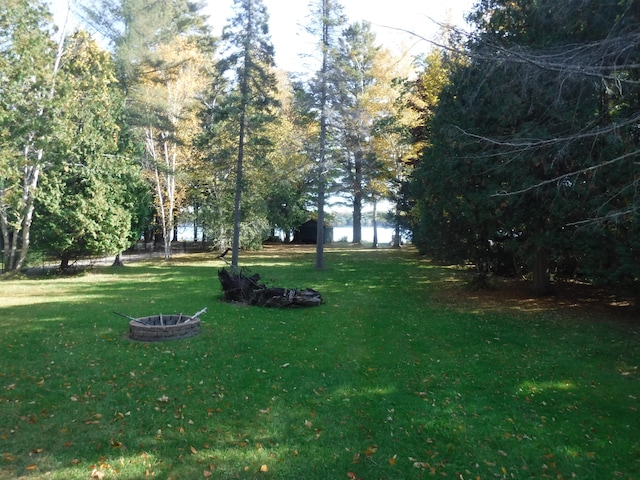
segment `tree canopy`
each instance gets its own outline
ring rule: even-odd
[[[267,9],[261,0],[237,0],[220,39],[212,38],[200,3],[187,0],[95,0],[83,7],[85,25],[102,39],[99,44],[83,31],[54,36],[50,16],[42,2],[4,2],[0,11],[0,94],[0,222],[5,270],[18,271],[24,266],[30,244],[55,253],[64,263],[75,255],[112,254],[124,249],[145,230],[147,240],[161,242],[166,259],[170,257],[178,223],[189,220],[214,249],[233,248],[232,263],[237,268],[240,248],[259,248],[266,238],[282,231],[288,241],[298,225],[311,218],[317,219],[316,269],[324,268],[323,250],[326,201],[339,196],[351,204],[355,243],[362,241],[360,227],[365,206],[374,207],[374,222],[380,200],[390,201],[398,246],[401,228],[411,229],[418,250],[440,260],[473,265],[481,282],[491,273],[532,275],[535,293],[549,293],[553,275],[568,275],[618,285],[637,285],[640,275],[638,136],[640,13],[634,0],[529,1],[479,0],[467,17],[474,30],[467,34],[446,25],[430,53],[408,61],[378,43],[371,24],[348,21],[338,0],[313,0],[308,7],[318,69],[307,78],[276,70]]]
[[[423,251],[451,260],[472,260],[484,273],[505,261],[504,252],[510,254],[509,267],[533,272],[535,293],[549,293],[551,269],[591,271],[593,262],[600,264],[599,275],[605,274],[604,264],[630,272],[630,263],[620,263],[607,252],[619,250],[615,245],[632,239],[628,230],[637,228],[636,167],[637,146],[633,108],[637,94],[636,50],[621,46],[637,44],[638,18],[629,1],[612,6],[610,2],[593,0],[588,2],[480,2],[470,18],[477,23],[477,34],[465,45],[468,61],[451,63],[449,83],[440,92],[437,109],[429,125],[429,142],[414,179],[419,216],[416,220],[416,242]],[[606,241],[594,250],[593,234]],[[628,280],[638,279],[636,267]]]

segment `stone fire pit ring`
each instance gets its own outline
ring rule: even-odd
[[[188,338],[196,336],[200,334],[201,321],[198,315],[204,312],[198,312],[198,314],[191,316],[182,314],[162,315],[163,314],[136,318],[131,318],[129,324],[129,335],[132,340],[148,342],[175,340]]]

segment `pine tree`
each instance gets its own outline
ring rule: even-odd
[[[345,21],[342,5],[336,0],[318,0],[310,5],[312,23],[308,30],[318,39],[318,46],[321,56],[321,65],[311,84],[311,91],[315,101],[315,107],[318,112],[319,133],[317,155],[317,171],[316,175],[317,191],[317,227],[315,269],[324,269],[324,248],[325,234],[324,230],[325,216],[325,207],[328,173],[331,168],[329,150],[330,136],[329,127],[331,111],[335,99],[331,97],[330,86],[330,79],[331,73],[334,68],[332,52],[337,43],[337,37]]]
[[[237,268],[241,241],[242,205],[243,191],[245,187],[245,156],[254,164],[264,161],[269,150],[273,147],[271,142],[265,135],[267,125],[276,120],[275,109],[277,105],[277,83],[274,71],[274,51],[269,34],[268,11],[261,0],[234,0],[234,15],[223,31],[222,40],[225,55],[221,62],[221,69],[233,77],[224,102],[220,107],[220,120],[231,120],[229,126],[236,128],[236,160],[234,206],[234,223],[232,247],[232,266]]]

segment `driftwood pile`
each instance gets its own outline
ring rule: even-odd
[[[217,273],[222,286],[225,301],[265,307],[302,307],[317,306],[322,303],[321,294],[314,289],[290,289],[269,287],[259,283],[260,275],[256,274],[247,276],[233,269],[222,268]]]

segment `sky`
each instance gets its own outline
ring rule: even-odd
[[[413,55],[426,52],[431,48],[429,43],[399,30],[407,30],[429,39],[435,38],[439,29],[437,23],[449,22],[465,28],[463,17],[472,7],[476,0],[340,0],[350,23],[364,20],[371,23],[380,44],[398,53],[408,51]],[[315,45],[304,32],[304,27],[307,23],[309,0],[263,0],[270,16],[270,32],[275,49],[277,66],[291,72],[299,72],[307,70],[309,61],[305,56],[314,51]],[[209,17],[209,22],[215,34],[219,34],[231,15],[233,0],[206,0],[203,13]],[[49,0],[54,18],[58,26],[62,24],[69,6],[72,12],[77,9],[77,0]]]

